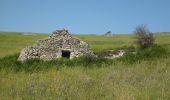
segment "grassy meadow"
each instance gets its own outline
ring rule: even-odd
[[[0,32],[0,100],[170,100],[170,37],[170,33],[160,33],[154,34],[155,39],[155,43],[163,48],[152,48],[144,51],[139,55],[131,55],[117,59],[113,60],[99,59],[87,59],[83,58],[70,60],[66,59],[61,59],[48,62],[37,60],[32,60],[25,63],[21,63],[16,61],[19,53],[24,47],[34,44],[39,39],[43,39],[49,36],[46,34],[37,34],[25,35],[21,33],[13,32]],[[135,47],[134,41],[135,37],[133,34],[115,34],[111,36],[97,35],[74,35],[77,37],[89,43],[94,52],[96,53],[112,49],[122,48],[134,46]]]

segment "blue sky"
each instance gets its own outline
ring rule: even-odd
[[[146,24],[150,30],[150,31],[155,32],[170,32],[170,0],[0,0],[0,31],[6,31],[29,32],[51,32],[57,29],[64,28],[69,29],[72,33],[83,34],[100,34],[104,33],[108,31],[112,31],[112,33],[131,33],[137,25],[142,24]]]

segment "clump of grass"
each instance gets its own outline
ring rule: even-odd
[[[19,55],[20,54],[14,54],[16,55],[7,56],[3,58],[0,59],[0,70],[6,70],[19,71],[32,72],[36,72],[51,69],[49,68],[53,68],[70,67],[81,66],[85,68],[90,67],[102,67],[103,65],[107,65],[112,64],[113,61],[111,60],[106,59],[102,58],[85,57],[75,58],[70,60],[70,59],[63,58],[49,61],[45,61],[37,59],[31,59],[24,62],[17,61],[17,59]]]
[[[36,59],[31,59],[23,63],[19,61],[17,61],[17,59],[19,55],[20,54],[14,54],[16,55],[7,56],[3,58],[0,59],[0,63],[1,67],[0,65],[0,70],[5,69],[5,70],[16,71],[22,71],[29,72],[36,71],[45,70],[55,66],[57,64],[53,61],[51,61],[49,62]]]
[[[141,50],[137,50],[134,55],[134,53],[132,53],[126,54],[126,55],[118,59],[118,60],[128,63],[132,63],[139,62],[143,60],[150,60],[159,58],[166,57],[169,55],[169,52],[166,50],[167,49],[159,45],[152,45],[152,46]]]
[[[145,60],[154,59],[162,57],[166,57],[168,54],[167,50],[161,46],[157,45],[154,45],[150,47],[142,50],[137,51],[136,54],[130,53],[128,53],[124,56],[120,58],[111,60],[100,57],[95,58],[93,57],[85,57],[75,58],[70,60],[70,59],[63,58],[50,61],[44,61],[36,59],[31,59],[26,61],[22,63],[22,62],[17,61],[19,54],[8,56],[5,57],[0,59],[0,70],[14,71],[18,72],[19,71],[31,72],[35,72],[47,70],[53,68],[69,67],[73,67],[80,66],[85,68],[98,67],[106,67],[110,65],[114,65],[120,62],[129,63],[127,64],[132,64],[136,62],[141,62],[139,61]],[[132,50],[134,51],[134,47],[133,49],[127,49],[126,47],[126,50]],[[128,51],[130,52],[132,51]]]

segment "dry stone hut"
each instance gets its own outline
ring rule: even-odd
[[[107,32],[103,35],[107,36],[111,36],[112,34],[112,32],[110,31]]]
[[[35,58],[45,60],[50,60],[59,58],[63,57],[70,58],[70,59],[75,57],[86,56],[94,56],[94,54],[93,52],[87,43],[79,39],[72,37],[72,36],[67,30],[63,29],[61,30],[57,30],[50,35],[48,39],[40,40],[39,40],[35,45],[27,47],[22,50],[18,59],[20,61],[26,61],[24,60]]]

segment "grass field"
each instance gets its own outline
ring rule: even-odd
[[[0,32],[0,61],[5,61],[4,59],[10,60],[5,62],[0,62],[0,100],[170,100],[170,55],[166,53],[166,56],[154,56],[154,59],[141,59],[140,61],[136,61],[132,63],[128,63],[121,60],[110,61],[110,60],[95,62],[89,65],[74,64],[70,64],[75,62],[67,60],[65,61],[56,61],[54,64],[46,62],[32,62],[25,65],[21,65],[14,62],[17,58],[17,54],[26,46],[34,44],[39,39],[43,39],[48,37],[48,34],[25,35],[20,33],[12,32]],[[74,35],[77,37],[89,43],[94,52],[100,52],[105,50],[114,49],[131,46],[135,46],[133,43],[135,36],[131,34],[122,34],[116,35],[111,36],[93,35]],[[158,33],[154,35],[155,37],[155,43],[165,48],[170,53],[170,33]],[[36,71],[29,71],[22,70],[16,71],[3,68],[1,66],[9,66],[9,68],[14,67],[18,68],[23,67],[31,67],[42,68],[42,70]],[[80,60],[75,60],[77,62]],[[11,57],[8,55],[12,55]],[[84,61],[80,61],[80,63]],[[64,64],[67,62],[68,64]]]

